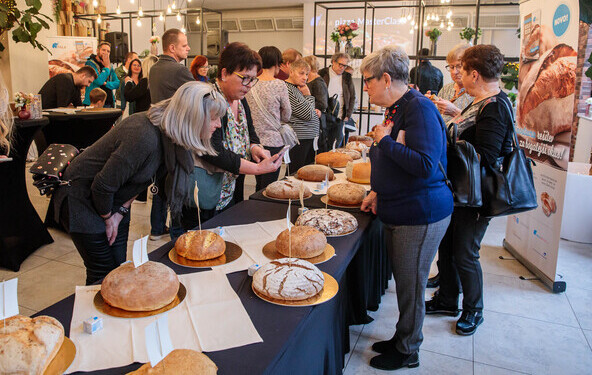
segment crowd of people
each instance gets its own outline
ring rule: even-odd
[[[114,106],[119,99],[122,108],[128,107],[129,116],[72,161],[64,176],[72,185],[58,188],[53,198],[55,217],[71,235],[87,269],[87,285],[96,282],[125,260],[132,203],[152,185],[151,238],[159,238],[169,231],[172,239],[197,226],[196,205],[191,194],[197,181],[202,222],[243,200],[245,175],[255,175],[258,191],[279,178],[280,150],[289,143],[292,172],[314,161],[313,142],[317,138],[320,152],[344,144],[349,136],[343,125],[351,120],[356,104],[355,86],[349,69],[350,57],[340,52],[331,57],[331,66],[320,70],[316,56],[303,56],[294,49],[282,51],[270,45],[257,51],[238,41],[227,45],[220,56],[215,76],[210,76],[208,59],[198,55],[187,68],[183,63],[190,50],[185,33],[173,28],[162,35],[163,54],[142,59],[130,52],[121,66],[114,70],[109,60],[110,45],[104,41],[81,70],[52,77],[41,89],[44,108],[81,104],[80,88],[87,88],[83,103]],[[426,59],[409,72],[409,58],[401,47],[386,47],[365,57],[360,68],[363,88],[371,104],[386,108],[384,121],[374,128],[371,152],[371,189],[360,209],[376,214],[384,225],[387,248],[396,284],[399,313],[393,338],[371,346],[379,354],[369,362],[373,367],[390,370],[419,365],[419,348],[423,340],[422,327],[425,314],[459,315],[458,299],[462,289],[462,314],[455,326],[458,335],[472,335],[483,321],[483,278],[479,262],[480,243],[490,222],[475,208],[454,207],[452,193],[445,180],[448,123],[458,124],[458,137],[472,143],[484,164],[491,164],[511,151],[512,119],[504,104],[509,100],[498,85],[504,59],[498,48],[491,45],[463,46],[456,46],[447,54],[447,68],[453,82],[443,87],[443,78]],[[430,280],[431,285],[441,285],[433,300],[424,301],[430,266],[438,252],[439,279]],[[7,151],[10,120],[0,120],[0,147]],[[329,111],[330,103],[338,103],[338,114]],[[95,89],[106,94],[96,100]],[[166,229],[166,217],[170,214],[170,229]]]

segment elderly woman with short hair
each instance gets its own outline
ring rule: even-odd
[[[171,212],[175,214],[180,212],[184,201],[192,196],[188,188],[190,174],[193,170],[193,154],[216,154],[209,140],[217,125],[210,120],[225,113],[227,104],[211,85],[199,82],[188,82],[179,88],[172,98],[160,102],[152,106],[149,111],[137,113],[125,119],[74,159],[64,172],[64,181],[71,181],[71,185],[59,187],[54,196],[55,219],[68,231],[85,264],[87,285],[98,281],[126,260],[131,204],[135,197],[152,183],[157,175],[162,176],[167,173],[171,183],[167,183],[166,195]]]
[[[395,279],[399,313],[396,331],[392,339],[375,343],[371,348],[380,354],[370,361],[370,366],[391,371],[403,367],[417,367],[419,363],[419,348],[423,340],[422,331],[425,309],[423,297],[430,268],[440,242],[448,226],[453,208],[452,193],[445,183],[445,177],[438,165],[446,166],[446,140],[444,123],[434,104],[419,92],[407,86],[409,58],[400,47],[390,46],[372,53],[363,60],[360,70],[363,75],[364,90],[368,94],[370,103],[386,108],[384,123],[375,128],[374,143],[370,150],[371,170],[371,191],[362,203],[362,210],[375,212],[384,224],[387,249]]]

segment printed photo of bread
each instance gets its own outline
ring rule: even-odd
[[[551,214],[555,213],[557,208],[555,199],[546,192],[542,192],[544,193],[541,193],[541,209],[542,207],[544,213],[547,217],[551,216]]]

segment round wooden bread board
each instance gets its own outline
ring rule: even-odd
[[[291,199],[287,198],[278,198],[269,196],[265,190],[261,193],[267,198],[270,199],[284,202],[288,202],[290,200],[294,201],[298,201],[300,199],[298,198]],[[305,195],[303,199],[306,199],[304,200],[311,198],[313,194],[312,195],[312,191],[309,195]]]
[[[273,304],[292,307],[311,306],[322,304],[332,299],[337,293],[339,289],[339,286],[336,280],[330,275],[322,271],[325,280],[323,289],[316,295],[305,300],[293,301],[286,301],[266,296],[256,291],[252,283],[252,289],[256,296],[265,301]]]
[[[76,347],[74,343],[67,337],[65,337],[59,350],[46,369],[43,375],[61,375],[66,371],[73,361],[75,357],[76,353]]]
[[[341,237],[349,235],[356,232],[358,228],[356,227],[355,229],[349,232],[341,234],[330,235],[326,235],[326,237]]]
[[[157,315],[170,310],[177,306],[185,299],[187,292],[185,285],[180,283],[177,295],[173,301],[160,309],[148,311],[130,311],[111,306],[105,302],[99,290],[95,296],[93,301],[96,309],[103,313],[114,317],[125,318],[140,318]]]
[[[325,248],[323,253],[315,257],[309,258],[301,258],[313,264],[319,264],[327,261],[331,259],[335,254],[335,249],[331,244],[326,244]],[[283,255],[275,250],[275,240],[266,244],[263,248],[262,252],[268,259],[273,260],[288,257],[285,255]]]
[[[327,194],[320,198],[320,199],[322,203],[326,203],[328,206],[332,206],[341,208],[345,208],[358,209],[361,207],[361,202],[360,204],[350,205],[343,204],[334,202],[328,199]]]
[[[353,183],[364,186],[365,187],[369,187],[372,185],[369,183],[363,183],[352,180],[346,177],[346,180],[352,183]]]
[[[242,254],[242,248],[238,245],[231,242],[225,241],[226,247],[224,254],[218,257],[212,259],[199,261],[200,260],[194,260],[188,259],[177,254],[174,247],[168,253],[170,260],[174,263],[185,267],[196,268],[208,268],[228,264],[238,259]]]

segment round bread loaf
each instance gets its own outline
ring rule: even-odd
[[[286,199],[299,199],[299,194],[302,183],[298,181],[290,180],[283,180],[279,181],[276,181],[267,186],[265,191],[268,196],[273,198]],[[306,186],[304,186],[304,196],[307,197],[311,195],[310,189]]]
[[[299,169],[297,173],[298,178],[305,181],[309,181],[320,182],[325,180],[327,174],[330,181],[334,179],[334,173],[332,169],[324,165],[314,164],[316,165],[307,165]]]
[[[325,235],[315,228],[307,226],[295,226],[291,228],[291,235],[287,229],[280,233],[276,239],[275,246],[277,252],[285,256],[290,256],[294,258],[303,258],[305,259],[315,257],[323,253],[327,243]],[[291,238],[291,249],[290,247],[290,243],[289,238]]]
[[[347,183],[343,183],[341,184],[337,184],[330,186],[327,192],[328,197],[332,202],[340,204],[351,205],[356,205],[361,204],[366,195],[366,190],[363,186],[355,184]]]
[[[362,157],[360,152],[358,152],[358,151],[345,148],[339,148],[335,149],[335,152],[338,152],[346,154],[352,157],[353,160],[357,160],[361,158]]]
[[[172,302],[177,294],[180,284],[177,276],[172,269],[161,263],[149,261],[136,268],[132,262],[128,262],[121,265],[109,273],[102,282],[101,289],[101,294],[106,303],[114,307],[129,311],[149,311],[156,310],[165,306]]]
[[[315,160],[317,164],[327,165],[331,167],[337,168],[341,168],[346,166],[347,162],[353,161],[352,157],[343,153],[335,152],[325,152],[317,155]]]
[[[350,135],[348,139],[349,142],[360,142],[364,144],[369,147],[372,145],[373,141],[374,141],[372,137],[368,136],[358,135]]]
[[[208,357],[204,354],[194,350],[188,349],[175,349],[165,357],[154,367],[148,362],[135,371],[128,373],[128,375],[191,375],[195,374],[204,375],[216,375],[218,369],[215,363]]]
[[[355,183],[366,184],[370,184],[371,166],[370,161],[365,163],[349,163],[346,167],[346,176],[347,180]]]
[[[356,150],[357,151],[361,153],[363,149],[367,149],[371,146],[367,146],[365,143],[356,141],[351,141],[346,144],[346,149]]]
[[[181,256],[191,260],[207,260],[216,258],[224,254],[226,247],[225,241],[217,234],[206,230],[198,231],[189,231],[179,237],[175,244],[175,250],[179,256]]]
[[[264,265],[257,270],[253,276],[253,286],[255,290],[264,295],[275,299],[287,301],[294,301],[303,300],[314,296],[318,294],[322,291],[324,284],[324,277],[322,273],[316,266],[305,260],[294,258],[280,258]]]
[[[307,226],[315,228],[327,236],[335,236],[353,232],[357,229],[358,223],[355,217],[349,213],[342,211],[330,209],[313,209],[306,211],[299,216],[295,224],[297,226]]]

